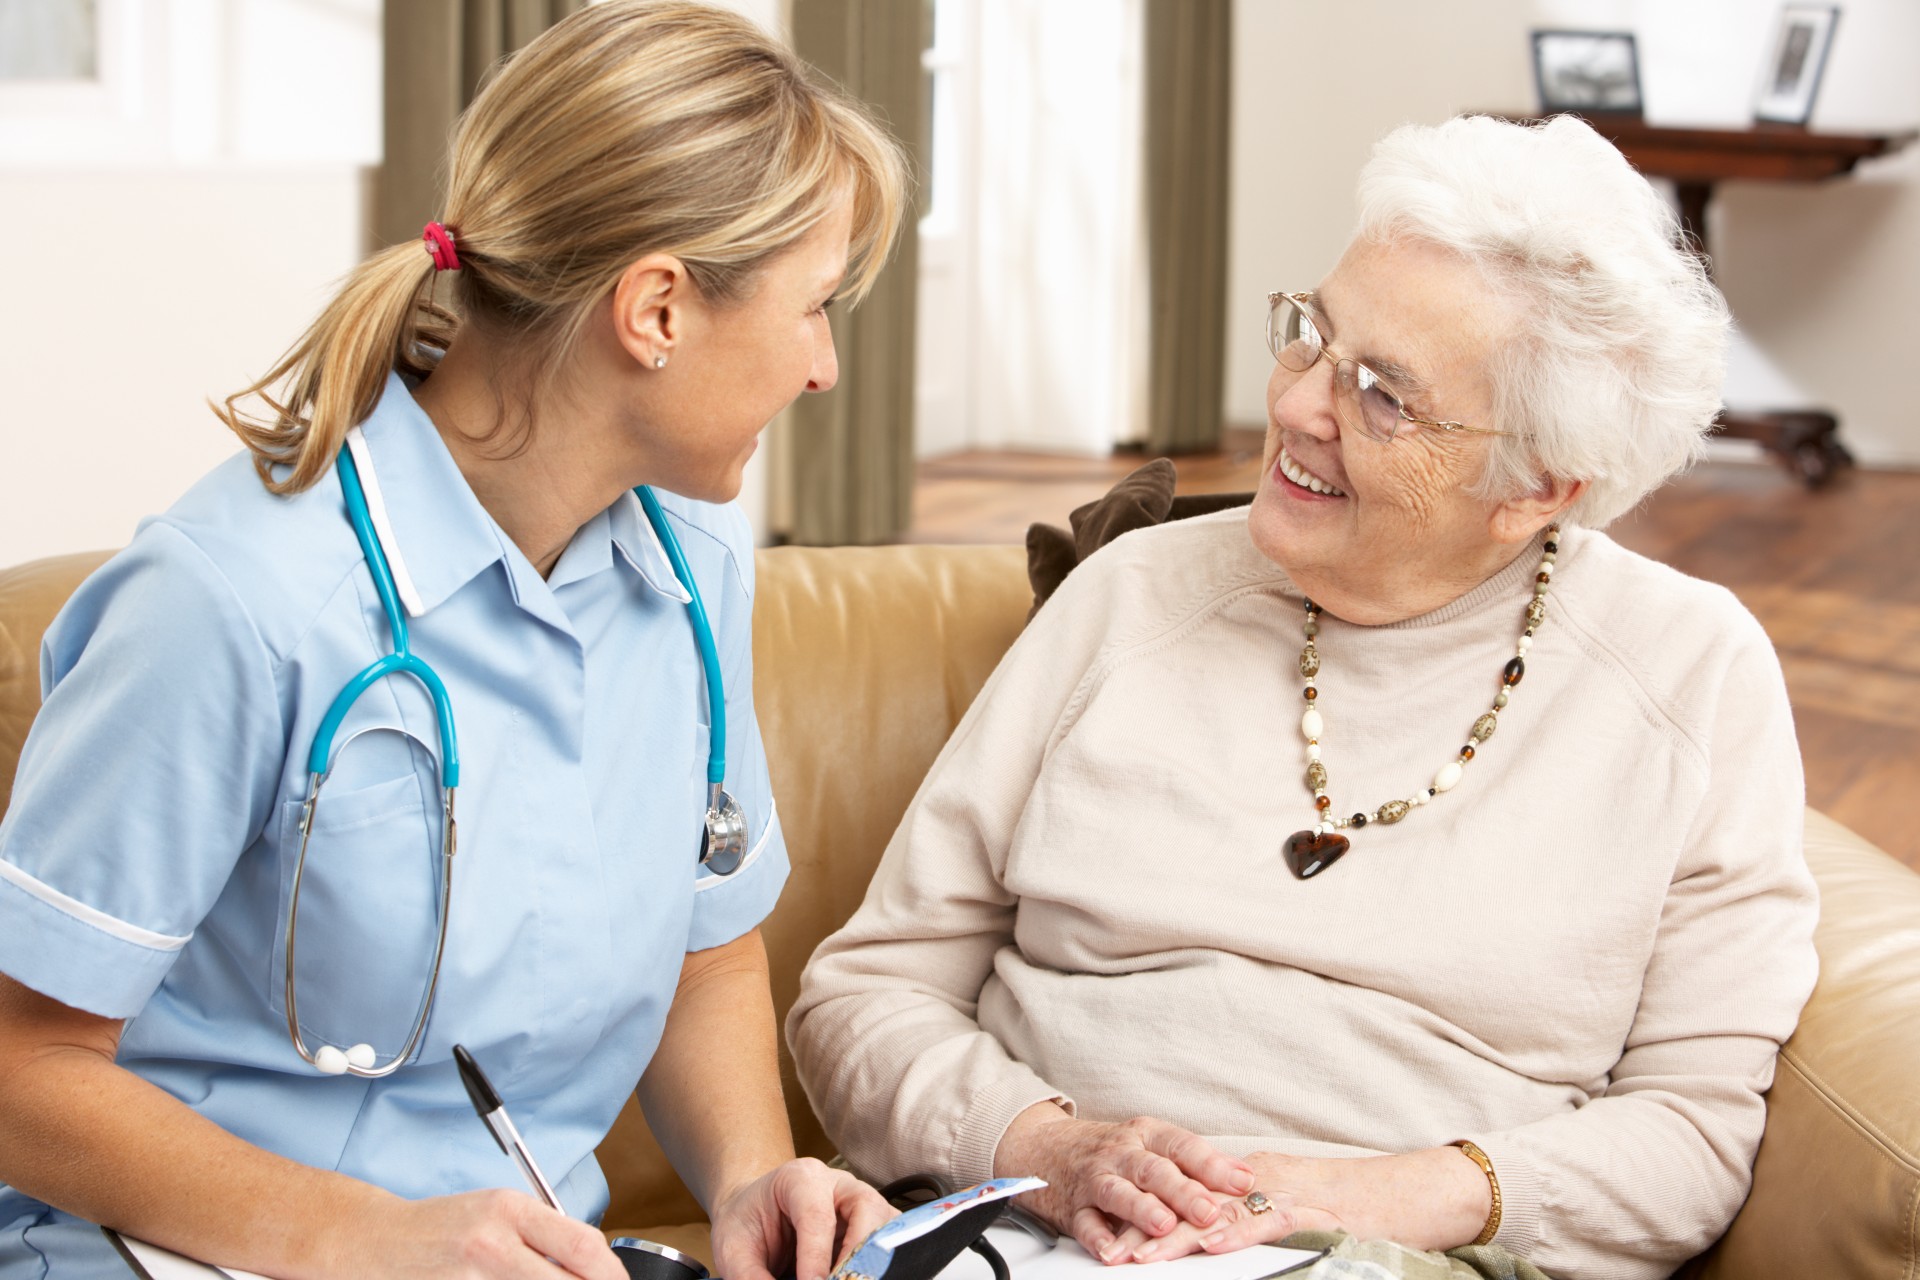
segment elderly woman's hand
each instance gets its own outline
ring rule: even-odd
[[[995,1176],[1036,1176],[1050,1185],[1019,1198],[1028,1211],[1077,1240],[1090,1253],[1106,1262],[1123,1261],[1122,1233],[1144,1242],[1182,1229],[1196,1240],[1219,1222],[1219,1201],[1248,1193],[1256,1184],[1253,1169],[1179,1126],[1142,1116],[1119,1124],[1077,1120],[1051,1102],[1029,1108],[1016,1117],[995,1152]]]
[[[1256,1213],[1248,1203],[1254,1197],[1215,1196],[1219,1214],[1209,1228],[1183,1221],[1175,1230],[1153,1239],[1134,1228],[1123,1233],[1111,1261],[1162,1261],[1195,1252],[1228,1253],[1253,1244],[1278,1242],[1298,1230],[1340,1230],[1362,1239],[1390,1239],[1415,1248],[1443,1251],[1473,1241],[1483,1229],[1491,1206],[1489,1185],[1481,1168],[1453,1146],[1391,1156],[1327,1159],[1257,1153],[1247,1157],[1270,1209]]]

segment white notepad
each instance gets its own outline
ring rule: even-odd
[[[149,1243],[102,1228],[127,1261],[134,1274],[149,1280],[269,1280],[252,1272],[217,1267],[190,1259]]]
[[[1085,1251],[1076,1241],[1064,1236],[1050,1248],[1027,1230],[1002,1222],[990,1227],[985,1238],[999,1250],[1014,1280],[1260,1280],[1316,1261],[1321,1252],[1260,1245],[1223,1255],[1196,1254],[1170,1261],[1106,1266]],[[988,1262],[967,1248],[940,1275],[939,1280],[994,1280]]]
[[[1000,1251],[1015,1280],[1261,1280],[1312,1262],[1321,1256],[1318,1252],[1259,1245],[1226,1255],[1197,1254],[1171,1261],[1108,1267],[1089,1255],[1074,1240],[1064,1237],[1050,1248],[1025,1229],[1001,1223],[990,1228],[986,1238]],[[268,1280],[255,1273],[203,1264],[137,1239],[106,1231],[138,1275],[155,1280]],[[977,1254],[966,1248],[940,1275],[939,1280],[994,1280],[990,1266]]]

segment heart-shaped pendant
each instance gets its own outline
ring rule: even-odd
[[[1288,866],[1296,877],[1303,880],[1311,878],[1330,867],[1348,851],[1351,842],[1343,835],[1304,830],[1292,834],[1285,843],[1284,852]]]

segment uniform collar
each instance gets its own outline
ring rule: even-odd
[[[414,399],[406,381],[390,371],[379,403],[348,439],[375,528],[403,606],[414,618],[436,607],[481,572],[507,557],[507,539],[473,494],[430,419]]]
[[[628,491],[603,516],[610,524],[612,545],[618,549],[622,557],[654,590],[683,604],[690,602],[691,596],[675,575],[661,538],[647,518],[638,497]]]
[[[430,611],[494,563],[503,563],[517,604],[531,609],[533,599],[611,567],[613,547],[654,591],[684,604],[689,597],[674,575],[661,543],[631,492],[579,529],[544,583],[473,494],[433,424],[398,373],[389,373],[382,397],[371,415],[348,437],[373,521],[404,608],[413,618]]]
[[[612,567],[614,550],[655,592],[684,604],[691,599],[676,577],[661,540],[644,513],[636,496],[629,491],[579,529],[547,578],[548,586],[555,590]]]

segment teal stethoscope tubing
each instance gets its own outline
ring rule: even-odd
[[[347,448],[341,449],[336,467],[343,490],[348,517],[365,558],[390,629],[393,652],[359,672],[339,692],[317,729],[308,760],[309,775],[326,775],[336,733],[354,703],[373,685],[390,674],[405,673],[417,678],[431,697],[440,741],[441,786],[450,790],[459,785],[459,758],[451,702],[441,679],[429,664],[411,653],[409,630],[389,565],[374,528],[357,469]]]
[[[459,782],[459,754],[451,702],[442,680],[429,664],[412,653],[406,615],[370,513],[361,479],[349,448],[342,447],[336,465],[349,518],[390,627],[393,651],[356,674],[337,694],[318,727],[308,756],[309,792],[303,811],[284,942],[284,993],[289,1034],[299,1055],[327,1075],[350,1074],[371,1079],[391,1074],[413,1056],[424,1033],[437,986],[449,923],[452,870],[456,846],[454,795]],[[386,1065],[376,1066],[376,1052],[364,1042],[345,1050],[331,1044],[308,1049],[299,1022],[295,981],[295,956],[301,883],[320,792],[330,768],[338,731],[355,702],[378,682],[395,673],[413,676],[428,693],[433,707],[440,748],[440,773],[444,804],[437,936],[430,973],[410,1032],[403,1046]],[[739,869],[745,852],[745,822],[737,803],[725,791],[726,706],[717,648],[702,598],[680,545],[654,493],[644,486],[633,489],[683,589],[703,668],[710,720],[708,769],[709,803],[700,861],[721,876]]]
[[[704,673],[711,728],[707,780],[710,785],[722,785],[725,777],[726,739],[726,711],[719,659],[712,629],[699,591],[677,538],[673,533],[657,498],[649,487],[641,486],[633,489],[669,559],[673,572],[689,597],[686,605],[695,634]]]
[[[403,672],[418,678],[432,699],[441,747],[442,787],[455,788],[459,781],[459,756],[450,699],[441,680],[430,665],[410,652],[409,630],[386,557],[376,534],[357,469],[348,450],[343,448],[336,463],[350,519],[391,630],[394,652],[358,673],[337,695],[317,731],[308,759],[309,774],[325,774],[334,738],[350,707],[366,690],[388,675]],[[715,639],[703,600],[681,547],[655,494],[643,485],[633,490],[665,551],[677,579],[688,594],[687,610],[694,630],[704,674],[711,726],[707,778],[711,786],[725,782],[726,722],[724,689]]]

